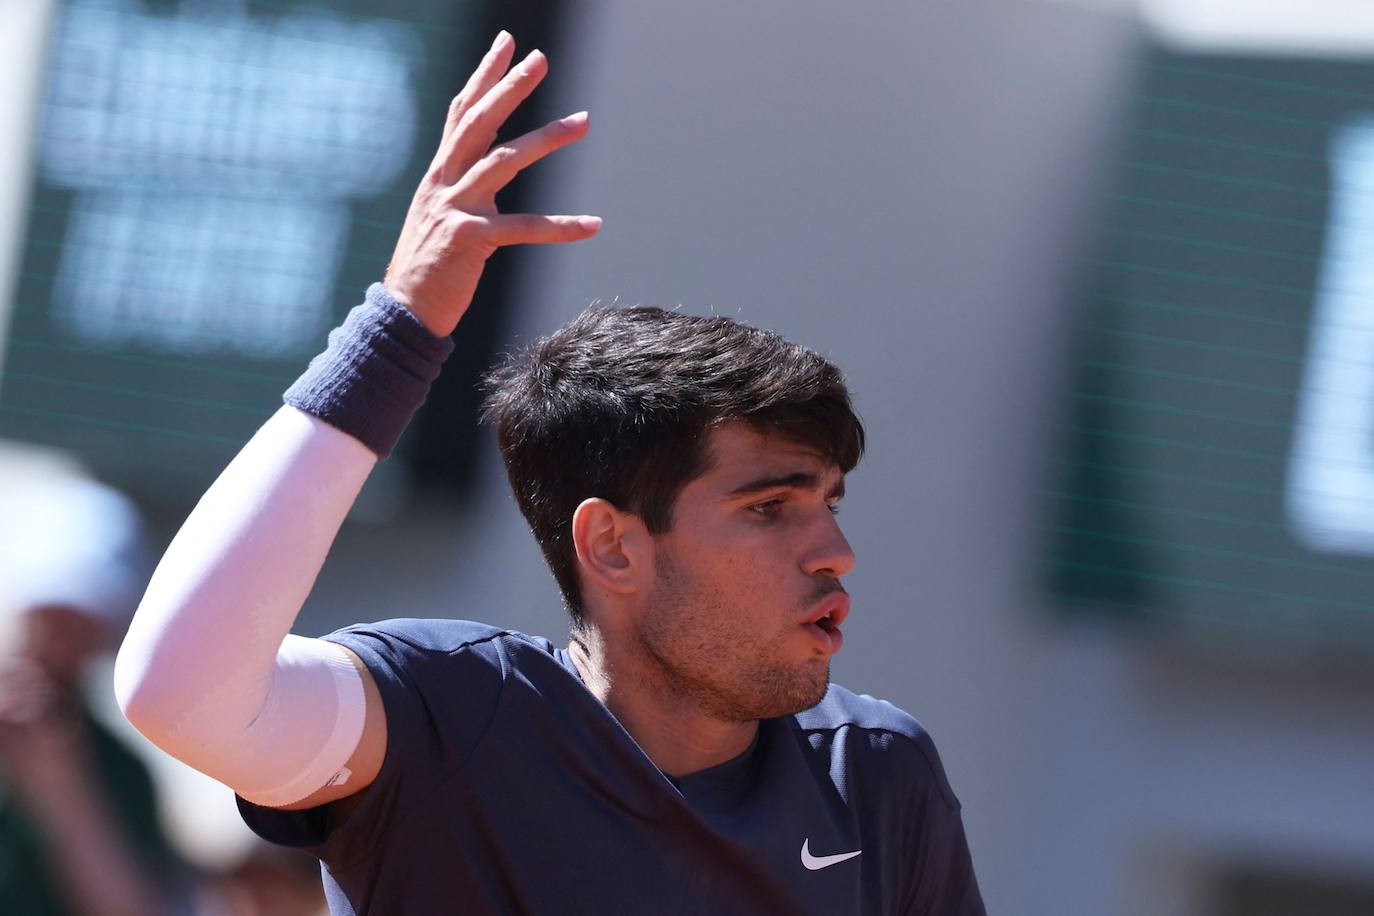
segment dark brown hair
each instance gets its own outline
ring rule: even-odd
[[[686,484],[708,470],[707,438],[711,427],[733,419],[813,448],[846,473],[858,463],[864,449],[864,431],[839,370],[821,356],[776,334],[723,317],[688,316],[651,307],[591,308],[486,375],[483,420],[496,426],[502,456],[515,497],[559,585],[576,628],[584,622],[571,529],[573,512],[584,499],[596,496],[640,517],[651,534],[670,530],[674,500]]]

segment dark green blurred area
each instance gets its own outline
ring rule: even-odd
[[[1333,136],[1374,108],[1374,66],[1364,62],[1273,57],[1202,57],[1156,48],[1146,54],[1124,116],[1113,180],[1105,191],[1095,251],[1086,268],[1074,378],[1051,508],[1049,586],[1070,613],[1259,635],[1329,646],[1374,645],[1374,609],[1368,599],[1374,573],[1368,554],[1315,551],[1297,540],[1285,506],[1291,448],[1327,231]]]
[[[62,4],[53,18],[48,50],[48,82],[35,140],[35,179],[0,389],[0,436],[72,450],[100,476],[148,503],[184,512],[280,402],[281,392],[324,346],[326,334],[383,274],[412,193],[434,150],[449,101],[499,26],[529,15],[524,3],[499,11],[483,1],[437,4],[423,0],[340,0],[324,6],[280,1],[209,5],[161,0],[87,0]],[[470,469],[468,439],[456,443],[444,430],[475,415],[477,375],[488,362],[500,321],[489,312],[467,323],[458,358],[382,476],[409,485],[461,488]],[[528,129],[536,110],[523,112],[511,128]],[[499,276],[483,295],[499,295]]]

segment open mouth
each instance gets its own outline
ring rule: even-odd
[[[840,650],[844,636],[839,628],[849,614],[850,599],[844,592],[837,592],[828,596],[810,617],[803,622],[804,627],[811,632],[818,643],[818,647],[824,654],[833,654]]]
[[[815,625],[829,632],[837,629],[842,624],[849,614],[850,602],[849,596],[843,592],[834,592],[827,596],[821,604],[805,622]]]

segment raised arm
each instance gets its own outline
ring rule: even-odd
[[[384,281],[330,338],[330,346],[286,395],[287,403],[261,428],[203,496],[160,562],[116,660],[115,687],[121,706],[133,725],[167,752],[224,783],[252,802],[275,807],[303,808],[350,796],[372,783],[386,748],[385,713],[372,678],[357,657],[337,644],[288,635],[344,518],[375,463],[387,455],[452,345],[447,340],[469,305],[488,256],[503,245],[574,241],[594,235],[601,221],[592,217],[500,214],[494,196],[523,168],[586,134],[586,113],[565,118],[503,144],[492,146],[500,126],[546,75],[548,63],[537,50],[511,69],[514,41],[503,31],[451,105],[438,151],[415,195]]]

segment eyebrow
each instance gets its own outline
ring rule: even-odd
[[[820,475],[810,472],[799,471],[787,474],[773,474],[753,479],[731,490],[726,496],[727,500],[776,489],[799,489],[814,490],[820,488],[821,480]],[[827,498],[841,499],[845,492],[845,477],[841,475],[833,489],[827,494]]]

